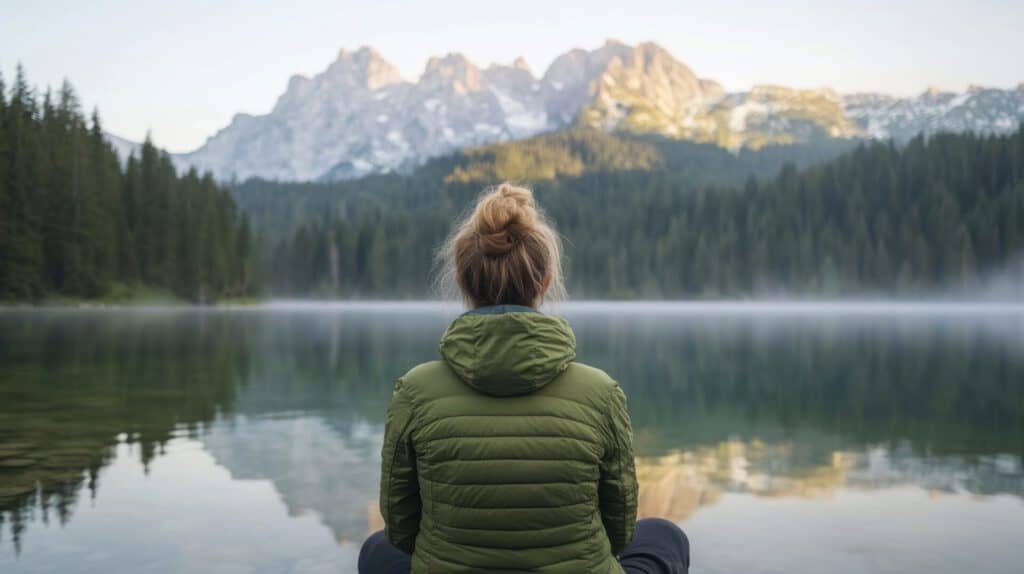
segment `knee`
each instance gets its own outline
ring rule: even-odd
[[[380,530],[370,535],[364,542],[360,550],[358,559],[359,569],[360,573],[364,571],[363,567],[373,552],[373,550],[386,541],[384,530]]]
[[[362,548],[361,552],[372,548],[384,541],[385,541],[385,533],[383,530],[379,530],[370,535],[364,542]]]
[[[665,540],[672,540],[682,548],[687,555],[689,552],[689,542],[688,538],[682,529],[675,523],[665,519],[659,518],[645,518],[637,522],[636,530],[638,534],[643,531],[648,535]]]
[[[668,534],[686,539],[686,536],[682,529],[675,523],[666,519],[660,518],[645,518],[637,521],[637,529],[644,529],[664,534]]]

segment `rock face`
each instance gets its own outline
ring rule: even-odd
[[[294,76],[270,113],[259,116],[240,114],[195,152],[176,156],[178,164],[211,171],[220,179],[259,177],[282,180],[342,179],[414,167],[427,159],[463,147],[529,136],[578,123],[610,131],[663,136],[718,144],[730,148],[853,137],[906,139],[921,132],[952,131],[1003,132],[1014,130],[1024,117],[1024,85],[1012,90],[972,88],[961,94],[930,90],[915,98],[899,98],[878,94],[841,95],[829,90],[800,90],[777,86],[758,86],[747,92],[727,93],[716,81],[701,78],[660,46],[648,42],[633,47],[611,39],[595,51],[575,49],[557,58],[539,79],[521,58],[510,66],[494,65],[482,70],[459,53],[431,59],[417,82],[403,80],[396,69],[371,48],[342,52],[325,71],[313,77]]]
[[[179,163],[213,171],[219,179],[259,177],[284,180],[344,179],[415,166],[425,159],[467,146],[530,135],[549,128],[539,83],[521,60],[512,66],[493,66],[483,71],[459,53],[431,59],[416,84],[402,80],[395,68],[380,57],[372,48],[362,48],[353,53],[343,51],[325,72],[311,78],[295,76],[270,113],[262,116],[239,115],[195,152],[178,156]]]
[[[844,97],[845,113],[865,135],[875,138],[890,138],[905,140],[921,132],[932,133],[939,131],[993,133],[1003,133],[1015,130],[1024,119],[1024,83],[1015,89],[1007,90],[970,86],[965,93],[942,92],[935,88],[930,88],[918,97],[903,99],[877,94],[857,94]]]

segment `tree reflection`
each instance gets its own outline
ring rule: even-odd
[[[196,436],[220,414],[231,411],[237,387],[247,379],[251,335],[243,321],[224,316],[188,313],[149,313],[103,314],[96,312],[55,311],[6,314],[0,330],[0,521],[9,521],[16,548],[26,523],[36,516],[45,523],[53,513],[62,525],[70,519],[70,511],[83,487],[95,496],[100,468],[109,463],[120,440],[137,446],[142,463],[147,466],[173,436]]]
[[[714,444],[731,437],[770,440],[788,437],[805,428],[833,434],[852,446],[904,440],[921,453],[971,455],[997,453],[1024,455],[1024,323],[1018,315],[999,319],[963,317],[936,318],[764,317],[662,317],[625,319],[621,316],[578,317],[581,357],[615,374],[629,395],[631,413],[645,454],[657,454],[687,445]]]
[[[1024,452],[1024,328],[1019,318],[977,319],[770,317],[574,312],[570,310],[582,360],[604,368],[619,380],[628,394],[638,450],[642,513],[680,520],[731,491],[761,496],[829,497],[842,488],[870,489],[912,483],[933,492],[1023,495],[1021,457]],[[95,494],[101,474],[121,441],[134,445],[144,465],[159,455],[171,437],[197,438],[236,479],[269,479],[293,516],[314,511],[340,541],[356,541],[379,524],[376,506],[380,435],[393,381],[412,365],[436,357],[437,340],[452,314],[430,311],[373,312],[350,308],[300,310],[3,312],[0,316],[0,530],[7,526],[17,546],[28,523],[67,519],[82,492]]]

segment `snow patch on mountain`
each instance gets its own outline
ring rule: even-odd
[[[734,131],[745,131],[747,119],[751,114],[763,115],[771,111],[770,107],[766,104],[762,102],[743,102],[730,110],[729,121],[729,128]]]
[[[871,138],[906,140],[920,133],[954,132],[1003,133],[1014,130],[1024,119],[1024,89],[1005,90],[972,86],[964,93],[945,92],[932,88],[914,98],[897,98],[875,94],[858,94],[847,96],[844,100],[846,114]]]
[[[342,52],[320,75],[292,77],[270,113],[258,116],[240,114],[196,151],[175,156],[176,164],[212,171],[218,179],[258,177],[281,180],[337,179],[411,168],[430,158],[464,147],[524,137],[581,123],[609,131],[659,134],[669,137],[716,143],[731,148],[852,137],[905,140],[921,132],[958,131],[996,133],[1014,130],[1024,118],[1024,85],[1011,90],[973,87],[960,94],[931,89],[916,97],[900,98],[879,94],[840,95],[831,90],[799,90],[778,86],[758,86],[747,92],[729,93],[715,81],[697,76],[692,70],[655,43],[633,46],[612,39],[595,50],[574,49],[556,58],[541,77],[536,77],[521,57],[511,65],[493,65],[481,70],[461,53],[431,58],[417,81],[407,81],[371,47]],[[112,143],[124,157],[133,148],[131,143],[111,135]]]

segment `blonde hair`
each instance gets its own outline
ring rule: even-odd
[[[449,292],[457,290],[466,303],[473,308],[504,304],[539,306],[544,300],[562,300],[565,296],[561,264],[561,243],[559,237],[536,204],[531,190],[506,183],[487,190],[479,197],[472,211],[463,217],[438,253],[438,260],[442,269],[441,284]]]

